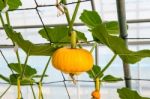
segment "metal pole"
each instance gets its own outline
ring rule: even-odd
[[[120,37],[124,39],[126,43],[126,47],[127,45],[127,40],[126,39],[128,35],[127,34],[127,28],[126,19],[125,4],[125,0],[116,0],[117,6],[118,18],[120,30]],[[124,75],[125,79],[125,83],[126,87],[131,88],[131,80],[128,80],[132,78],[131,77],[130,68],[128,64],[123,62]]]
[[[36,28],[42,28],[42,25],[22,25],[18,26],[12,26],[14,30],[15,29],[23,29]],[[127,20],[127,23],[133,24],[136,23],[150,23],[150,19],[134,19],[132,20]],[[64,24],[45,24],[45,26],[50,27],[62,26],[66,26],[69,24],[66,23],[62,23]],[[74,23],[74,26],[84,26],[84,24],[82,23]],[[0,26],[0,30],[3,30],[3,27]],[[93,6],[92,9],[94,8]]]
[[[94,2],[94,0],[91,0],[91,6],[93,11],[95,11],[96,10]]]

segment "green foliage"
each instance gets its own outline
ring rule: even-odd
[[[9,6],[9,10],[14,10],[18,8],[18,7],[22,5],[21,1],[19,0],[7,0],[6,4],[7,3]],[[5,9],[5,5],[4,1],[6,1],[6,0],[2,1],[4,0],[0,0],[0,9],[1,11],[4,7]]]
[[[13,85],[17,85],[17,80],[20,76],[20,74],[11,74],[10,77],[10,83]],[[21,81],[21,85],[30,85],[31,83],[36,82],[34,80],[30,78],[24,77]]]
[[[52,28],[46,27],[46,32],[45,29],[41,29],[39,32],[41,36],[51,42],[55,43],[70,42],[70,39],[68,33],[68,28],[65,26],[58,26],[60,27],[56,27]]]
[[[35,69],[28,65],[26,65],[25,72],[24,72],[24,76],[27,77],[31,78],[32,77],[37,73],[36,69]],[[22,68],[23,70],[24,64],[21,64],[21,68],[20,69],[20,65],[17,63],[12,63],[8,65],[11,66],[9,67],[17,73],[20,74],[23,72],[21,69]]]
[[[84,21],[84,25],[85,23],[88,27],[93,28],[99,24],[103,23],[102,22],[102,21],[97,12],[96,11],[92,11],[84,10],[85,11],[81,14],[80,18],[82,21],[83,23]],[[92,12],[92,13],[91,14],[91,12]]]
[[[87,71],[87,73],[91,79],[94,79],[96,76],[96,74],[97,76],[99,72],[100,74],[101,70],[100,66],[94,65],[92,69],[92,70]],[[102,74],[98,77],[100,78],[104,75]]]
[[[106,22],[103,22],[104,26],[105,26],[108,33],[114,35],[118,35],[119,33],[119,25],[117,21],[110,21]]]
[[[118,54],[125,63],[131,63],[131,64],[135,63],[139,61],[143,58],[148,57],[150,57],[150,50],[144,50],[136,51],[132,51],[127,48],[125,43],[124,40],[118,37],[109,35],[108,34],[104,26],[102,24],[100,25],[99,25],[92,30],[93,35],[99,39],[100,41],[101,42],[107,46],[116,54]]]
[[[107,75],[103,77],[102,80],[102,81],[107,82],[113,82],[122,81],[124,79],[116,77],[115,77],[111,75]]]
[[[45,29],[41,29],[39,32],[42,37],[55,44],[68,43],[70,43],[70,37],[68,31],[69,33],[69,28],[68,28],[65,26],[60,26],[52,28],[46,27],[46,31]],[[77,39],[81,41],[87,41],[87,39],[84,34],[85,33],[79,32],[81,31],[76,31],[77,33]]]
[[[24,64],[19,65],[18,63],[10,63],[9,65],[12,70],[16,72],[15,73],[10,75],[9,77],[6,77],[0,74],[0,78],[8,83],[12,84],[13,85],[17,85],[17,78],[18,80],[21,76],[23,72],[23,70],[22,70],[24,66]],[[34,78],[40,78],[43,76],[41,75],[37,75],[37,73],[36,69],[31,67],[32,66],[27,65],[26,66],[23,77],[21,80],[21,85],[28,85],[35,82]],[[47,77],[47,75],[44,75],[44,77]]]
[[[86,38],[85,34],[79,31],[75,30],[77,34],[77,40],[80,41],[87,42],[87,38]]]
[[[99,20],[100,18],[100,16],[94,11],[88,11],[88,14],[87,11],[84,11],[81,16],[80,19],[87,25],[91,28],[92,36],[93,34],[94,40],[96,37],[96,42],[101,43],[107,46],[116,54],[118,54],[125,63],[131,63],[131,64],[135,63],[139,61],[143,58],[148,57],[150,57],[150,50],[133,51],[132,51],[127,48],[125,43],[124,40],[116,36],[109,35],[106,27],[103,23],[102,25],[102,23],[100,19],[98,23],[97,20],[99,16]],[[97,16],[93,16],[96,18],[91,17],[92,14]],[[95,22],[95,26],[93,22],[91,26],[91,21]],[[87,19],[85,22],[84,18]],[[92,29],[91,27],[92,25]],[[95,21],[94,20],[95,18]]]
[[[7,35],[12,41],[17,43],[19,46],[20,47],[27,53],[30,55],[40,55],[47,56],[52,55],[53,52],[59,48],[58,46],[54,46],[49,44],[45,44],[39,45],[34,44],[27,40],[24,40],[20,33],[18,33],[12,29],[13,28],[7,25],[5,25],[4,28]]]
[[[150,99],[150,98],[143,97],[138,94],[137,92],[132,90],[128,88],[121,88],[123,89],[118,89],[117,91],[119,95],[120,99]]]

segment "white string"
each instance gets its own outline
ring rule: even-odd
[[[19,47],[17,43],[15,41],[14,52],[17,52]]]

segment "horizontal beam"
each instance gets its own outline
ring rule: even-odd
[[[127,23],[146,23],[150,22],[150,19],[135,19],[131,20],[127,20]]]
[[[139,45],[150,45],[150,41],[129,41],[127,42],[129,46],[132,45],[136,45],[134,46]],[[0,48],[13,48],[15,46],[11,45],[0,45]],[[80,44],[83,46],[92,46],[94,44],[92,43],[88,44],[82,43]],[[97,46],[105,46],[101,44],[100,44]],[[37,45],[41,45],[46,43],[42,43],[41,44],[37,44]]]
[[[23,25],[17,26],[13,26],[14,29],[24,29],[35,28],[39,28],[43,27],[42,23],[41,25]],[[135,19],[133,20],[127,20],[127,24],[128,23],[132,24],[130,23],[134,24],[133,23],[135,24],[136,23],[145,23],[150,22],[150,19]],[[63,24],[45,24],[45,26],[50,27],[63,26],[67,26],[69,25],[65,23]],[[82,23],[75,23],[74,26],[84,26],[84,24]],[[3,30],[3,28],[1,25],[0,30]]]
[[[41,25],[25,25],[15,26],[11,26],[15,29],[27,29],[32,28],[30,29],[35,28],[42,28],[43,27],[42,23]],[[45,24],[46,27],[50,27],[63,26],[68,26],[68,24],[64,24],[66,23],[62,24]],[[74,26],[83,26],[85,24],[79,23],[75,23]],[[0,27],[0,30],[3,30],[3,27]]]

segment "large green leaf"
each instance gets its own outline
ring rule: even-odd
[[[28,65],[27,64],[25,69],[24,76],[27,77],[31,77],[35,75],[37,73],[36,69],[35,69]],[[20,74],[24,71],[21,70],[22,67],[23,70],[24,64],[21,64],[21,68],[20,69],[20,65],[17,63],[12,63],[8,65],[10,66],[10,68],[14,70],[16,73]]]
[[[42,37],[53,43],[57,44],[66,43],[70,43],[70,37],[68,33],[69,30],[70,29],[65,26],[59,26],[57,27],[52,28],[46,27],[45,29],[41,29],[39,32]],[[85,33],[79,32],[81,31],[76,31],[77,35],[77,39],[80,41],[85,41],[86,43],[87,39],[84,34]]]
[[[51,45],[48,44],[36,45],[27,40],[24,40],[21,34],[19,33],[18,33],[12,29],[12,27],[7,26],[9,25],[5,25],[4,28],[7,35],[12,41],[17,43],[19,46],[20,47],[27,53],[29,53],[29,55],[43,55],[47,56],[52,55],[52,53],[59,47]]]
[[[70,39],[68,33],[68,28],[65,26],[61,26],[57,27],[51,28],[46,27],[46,31],[45,29],[41,29],[39,32],[42,37],[48,39],[46,40],[50,41],[54,43],[65,42],[70,42]]]
[[[93,66],[92,70],[87,71],[87,75],[88,74],[90,78],[94,79],[101,71],[101,70],[100,66],[94,65]],[[103,74],[99,76],[100,78],[104,75]]]
[[[91,28],[93,28],[97,25],[102,23],[102,21],[97,12],[96,11],[92,11],[84,10],[85,11],[81,14],[80,18],[85,24]]]
[[[148,57],[150,57],[150,50],[144,50],[136,51],[132,51],[127,48],[125,43],[124,40],[118,37],[109,35],[106,30],[104,26],[102,24],[100,25],[96,25],[98,26],[93,29],[92,30],[93,35],[98,38],[98,40],[109,47],[114,53],[118,54],[125,63],[131,63],[131,64],[135,63],[139,61],[143,58]]]
[[[80,18],[84,23],[85,24],[91,28],[91,30],[90,30],[92,33],[93,37],[96,42],[101,43],[107,46],[116,54],[118,54],[125,63],[135,63],[139,61],[143,58],[148,57],[150,57],[150,50],[133,51],[132,51],[127,48],[125,43],[124,40],[116,36],[109,35],[108,31],[107,30],[106,25],[101,22],[101,20],[98,21],[97,19],[101,19],[99,15],[94,11],[84,11],[81,16]],[[92,13],[95,16],[91,17]],[[92,24],[91,26],[91,22],[93,22]],[[109,28],[111,27],[110,25]],[[86,19],[88,20],[85,20]]]
[[[119,33],[119,25],[117,21],[106,21],[108,22],[103,22],[103,23],[105,26],[108,33],[114,35],[118,35]]]
[[[120,99],[150,99],[150,98],[143,97],[138,94],[137,92],[132,90],[128,88],[121,88],[123,89],[118,89],[117,91],[119,94]]]
[[[109,82],[113,82],[122,81],[124,79],[116,77],[115,77],[111,75],[107,75],[103,77],[102,80],[102,81]]]
[[[9,5],[9,10],[14,10],[18,8],[18,7],[22,5],[22,4],[20,0],[7,0],[7,4]],[[4,9],[5,8],[5,4],[4,4],[3,0],[0,0],[0,10]]]

